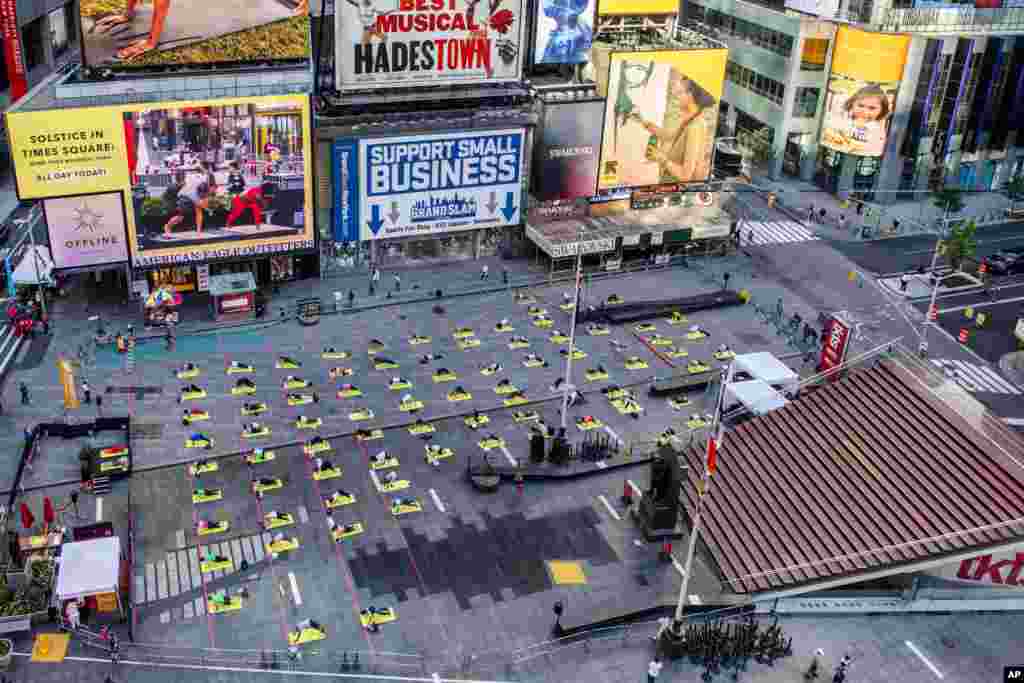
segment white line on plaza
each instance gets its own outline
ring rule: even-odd
[[[429,492],[435,504],[441,513],[445,513],[446,509],[435,489],[431,488]]]
[[[518,466],[518,462],[511,454],[506,445],[501,445],[500,449],[512,466]]]
[[[435,672],[432,675],[432,680],[436,683],[440,683],[441,679],[439,673]]]
[[[937,678],[943,679],[944,675],[939,670],[911,641],[908,640],[904,642],[908,648],[930,669]]]
[[[606,425],[603,430],[617,442],[622,445],[624,445],[623,440],[618,436],[616,432]]]
[[[978,309],[1003,304],[1024,301],[1024,297],[1015,297],[1015,298],[996,300],[998,301],[981,302],[973,304],[953,307],[939,310],[939,314],[943,314],[953,312],[963,311],[969,308]]]
[[[377,490],[381,492],[381,484],[378,477],[376,471],[370,470],[370,476]]]
[[[685,570],[674,555],[671,555],[671,560],[673,565],[677,571],[681,576],[685,576]]]
[[[220,672],[262,674],[270,676],[301,676],[319,678],[374,680],[385,682],[398,681],[406,683],[509,683],[504,681],[434,678],[371,674],[365,673],[353,674],[287,669],[259,669],[253,668],[203,665],[173,664],[158,662],[148,662],[136,660],[121,659],[117,661],[121,665],[157,668],[202,671],[216,671]],[[109,659],[91,657],[67,656],[63,661],[109,664]],[[27,658],[32,657],[32,653],[12,652],[13,656]]]
[[[611,516],[616,520],[621,521],[621,517],[618,512],[614,509],[610,503],[604,495],[598,495],[597,497],[602,503],[608,511]]]
[[[103,519],[103,497],[96,497],[96,521],[100,523]]]
[[[296,606],[302,606],[302,600],[298,585],[296,576],[294,572],[289,572],[288,576],[293,597]]]
[[[696,605],[701,605],[702,601],[699,594],[689,594],[688,598],[691,604]]]

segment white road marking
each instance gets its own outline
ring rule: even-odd
[[[621,445],[625,445],[623,440],[619,436],[619,435],[608,426],[604,426],[604,431],[618,443]]]
[[[435,489],[431,488],[429,492],[435,504],[441,513],[445,513],[446,509]]]
[[[915,644],[908,640],[904,642],[908,648],[928,667],[937,678],[944,679],[944,676],[938,668],[917,648]]]
[[[691,604],[696,605],[702,605],[702,600],[698,594],[689,594],[688,598]]]
[[[678,560],[674,555],[671,555],[671,560],[673,565],[677,571],[681,576],[685,576],[686,573],[685,570]]]
[[[439,674],[439,673],[436,672],[432,674],[432,680],[436,683],[441,683],[441,678]]]
[[[96,521],[100,523],[103,519],[103,497],[96,497]]]
[[[949,375],[962,387],[970,392],[981,392],[1020,395],[1022,391],[1000,375],[997,371],[985,365],[977,365],[963,361],[948,359],[932,359],[932,363]]]
[[[979,309],[991,306],[1022,301],[1024,301],[1024,297],[1014,297],[1016,298],[1003,299],[995,301],[981,302],[974,304],[952,307],[943,309],[939,309],[938,313],[942,314],[954,312],[963,311],[968,308]]]
[[[512,466],[518,466],[518,462],[511,454],[506,445],[501,445],[500,449],[507,459]]]
[[[377,490],[380,491],[381,489],[381,484],[378,477],[377,472],[373,470],[370,471],[370,476]]]
[[[602,503],[608,511],[611,516],[618,521],[621,521],[621,517],[618,512],[614,509],[610,503],[604,495],[598,495],[597,497]]]
[[[752,234],[754,245],[758,246],[772,244],[812,241],[820,239],[813,232],[794,221],[745,222],[741,226],[742,237],[741,238],[743,246],[749,246],[748,235]]]
[[[184,548],[186,544],[186,539],[185,530],[180,529],[175,532],[176,548]]]
[[[294,572],[289,572],[288,576],[295,606],[302,606],[302,600],[296,576]]]

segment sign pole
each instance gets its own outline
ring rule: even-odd
[[[933,322],[930,318],[931,312],[936,305],[937,295],[941,278],[937,277],[936,270],[940,252],[940,247],[943,242],[942,237],[945,237],[949,211],[948,203],[944,210],[942,234],[936,242],[930,270],[930,274],[934,281],[931,293],[929,305],[921,331],[920,336],[919,351],[927,353],[927,331],[931,325],[938,325],[937,319]]]
[[[567,414],[571,385],[571,374],[573,355],[575,348],[575,337],[582,277],[582,225],[577,232],[576,245],[577,255],[574,298],[570,331],[569,350],[567,356],[563,390],[563,397],[561,415],[561,427],[564,431],[567,427]]]

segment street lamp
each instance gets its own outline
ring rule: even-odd
[[[564,381],[563,386],[563,396],[560,425],[563,431],[567,429],[567,415],[571,386],[571,375],[573,355],[575,350],[575,337],[582,279],[582,266],[583,244],[582,240],[583,230],[581,223],[577,230],[576,243],[576,249],[577,253],[574,297],[570,329],[569,348],[567,355]]]

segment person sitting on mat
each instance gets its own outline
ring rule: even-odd
[[[204,560],[210,563],[220,563],[228,561],[226,557],[219,555],[215,554],[213,551],[208,549],[205,555]]]
[[[723,343],[718,346],[717,351],[719,353],[727,353],[731,351],[731,349],[728,345]]]
[[[258,479],[255,483],[261,486],[270,486],[274,485],[278,483],[276,479],[264,477]]]
[[[229,604],[227,592],[225,589],[220,589],[210,594],[210,600],[214,605],[225,606]]]
[[[243,407],[247,410],[257,410],[263,407],[262,403],[254,402],[244,402]]]
[[[231,368],[247,368],[251,367],[250,365],[242,363],[236,360],[232,360],[230,364]]]
[[[489,372],[494,373],[502,371],[502,366],[498,363],[492,363],[483,369]]]
[[[331,514],[327,514],[327,522],[329,530],[333,532],[337,529],[338,525],[336,521]]]
[[[390,471],[384,475],[384,480],[386,484],[391,484],[398,480],[398,474],[394,471]]]
[[[498,386],[501,387],[509,386],[511,385],[511,381],[507,378],[503,378],[498,382]]]
[[[326,630],[317,622],[310,619],[306,619],[298,623],[296,630],[301,634],[306,629],[313,629],[325,635]]]
[[[339,489],[333,493],[330,500],[335,501],[340,500],[345,498],[349,498],[352,496],[348,492],[343,489]]]
[[[261,447],[254,448],[254,449],[252,454],[254,458],[259,459],[263,457],[264,453],[264,449]]]
[[[208,437],[201,433],[197,432],[190,435],[190,440],[195,441],[209,441]],[[200,463],[197,463],[197,467]]]
[[[373,456],[376,463],[382,464],[386,462],[390,458],[390,454],[385,450],[382,450]]]
[[[467,394],[466,390],[461,385],[457,385],[459,386],[456,386],[452,393],[456,395],[463,395]]]
[[[196,368],[195,364],[188,362],[184,363],[182,370],[187,372],[190,371],[195,370]]]
[[[285,355],[280,355],[279,360],[284,364],[289,364],[297,366],[301,364],[296,360],[290,357]]]
[[[329,460],[321,458],[316,458],[316,465],[317,471],[321,472],[325,472],[333,470],[334,468],[332,464]]]
[[[202,391],[198,385],[194,384],[188,384],[183,390],[184,393],[198,393]]]
[[[255,383],[252,379],[243,377],[236,381],[236,386],[241,387],[255,387]]]
[[[333,354],[337,353],[337,350],[332,346],[328,347],[324,347],[323,353]]]
[[[326,438],[319,436],[315,436],[310,440],[309,444],[312,446],[319,445],[326,442]]]
[[[439,368],[435,374],[440,375],[444,375],[453,374],[449,369],[442,367],[443,368]]]
[[[258,422],[252,422],[244,426],[245,430],[250,433],[255,433],[261,431],[264,427]]]

